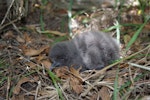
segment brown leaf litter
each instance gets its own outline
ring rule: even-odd
[[[5,30],[3,34],[1,34],[0,47],[0,59],[6,64],[0,64],[0,76],[1,80],[0,85],[0,99],[25,100],[48,100],[50,99],[55,100],[59,100],[59,96],[57,90],[50,78],[45,70],[50,68],[51,64],[47,56],[49,51],[50,45],[54,40],[47,38],[48,37],[42,34],[46,33],[56,37],[67,35],[61,33],[67,33],[58,31],[61,29],[59,25],[61,18],[56,16],[53,11],[51,7],[51,3],[48,3],[44,9],[48,10],[45,15],[46,16],[46,28],[49,29],[42,32],[38,30],[39,25],[31,24],[25,26],[30,31],[21,31],[22,35],[13,30]],[[150,47],[145,47],[149,45],[148,31],[150,27],[150,22],[144,28],[142,32],[137,41],[136,41],[128,52],[125,51],[125,47],[130,39],[133,35],[135,31],[132,27],[128,27],[122,26],[120,31],[127,34],[121,34],[121,40],[125,46],[121,50],[123,51],[124,55],[123,54],[124,59],[111,65],[106,67],[98,72],[94,70],[90,71],[80,72],[80,69],[77,70],[72,67],[63,66],[59,68],[54,69],[54,72],[62,81],[57,83],[63,95],[66,100],[111,100],[113,96],[114,89],[114,84],[116,76],[118,70],[118,83],[117,90],[118,88],[117,96],[118,100],[129,99],[134,99],[136,98],[144,100],[149,99],[150,87],[149,88],[150,80],[150,72],[144,69],[135,67],[129,64],[132,63],[148,67],[150,66],[150,58],[149,53]],[[102,30],[114,25],[115,20],[119,12],[111,9],[108,9],[96,11],[91,14],[90,13],[79,15],[75,18],[80,21],[76,31],[77,33],[85,29],[85,25],[81,22],[85,19],[91,19],[85,24],[90,26],[90,28],[98,29]],[[139,8],[135,7],[124,11],[120,15],[122,23],[130,23],[139,24],[143,23],[142,17],[138,13]],[[33,12],[38,10],[41,7],[35,7],[31,9],[31,11],[27,22],[34,23],[34,21],[39,20],[37,15]],[[32,5],[35,5],[33,1],[31,1]],[[147,8],[145,12],[150,12]],[[35,3],[39,6],[41,4]],[[51,18],[51,21],[47,20]],[[57,15],[61,16],[60,13]],[[49,9],[46,7],[50,7]],[[49,30],[54,29],[56,30]],[[67,29],[67,27],[64,28]]]

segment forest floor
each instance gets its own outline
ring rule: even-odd
[[[29,5],[30,9],[27,16],[24,17],[20,20],[15,21],[6,19],[6,20],[0,27],[0,96],[0,100],[60,100],[58,99],[67,100],[150,100],[150,16],[150,6],[145,6],[143,10],[139,6],[123,7],[116,9],[112,7],[108,8],[100,8],[93,11],[87,10],[78,11],[78,10],[73,11],[74,16],[72,26],[74,26],[72,30],[74,34],[79,33],[83,31],[94,29],[103,31],[115,37],[116,37],[116,34],[120,34],[120,53],[121,59],[99,71],[93,70],[82,72],[71,67],[68,70],[67,66],[63,66],[54,70],[55,75],[49,71],[51,64],[50,60],[48,58],[48,54],[51,47],[54,43],[70,39],[68,31],[68,18],[66,9],[53,9],[53,4],[49,2],[42,6],[40,1],[37,3],[33,2]]]

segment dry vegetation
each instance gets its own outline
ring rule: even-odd
[[[123,59],[119,60],[111,65],[107,66],[103,69],[99,71],[92,70],[90,71],[86,71],[81,73],[79,70],[75,70],[72,66],[68,69],[68,66],[63,66],[52,71],[57,75],[57,77],[52,74],[48,69],[50,68],[51,64],[47,56],[50,48],[53,43],[61,41],[68,38],[68,30],[67,9],[59,9],[54,7],[54,3],[49,2],[44,2],[45,0],[30,0],[26,3],[27,0],[15,0],[14,2],[12,1],[8,7],[7,2],[0,2],[4,7],[2,8],[7,8],[9,10],[1,10],[0,15],[3,16],[1,19],[0,30],[0,96],[0,100],[46,100],[57,100],[61,99],[68,100],[150,100],[150,30],[150,20],[145,21],[145,16],[149,16],[150,6],[145,4],[144,6],[131,6],[127,8],[126,6],[121,6],[115,9],[113,7],[107,8],[108,5],[102,6],[102,8],[99,8],[94,11],[86,10],[84,8],[83,13],[79,13],[78,9],[72,12],[77,13],[75,18],[73,19],[77,21],[78,25],[77,27],[73,28],[73,33],[78,33],[85,30],[96,29],[108,31],[109,27],[113,28],[108,33],[115,35],[112,33],[120,33],[121,49],[120,55]],[[137,38],[133,38],[136,33],[140,33]],[[131,40],[133,40],[133,44],[131,46],[129,42]],[[120,26],[116,26],[118,21]],[[129,47],[128,51],[125,47]],[[26,7],[28,3],[28,7]],[[56,78],[59,77],[60,79]]]

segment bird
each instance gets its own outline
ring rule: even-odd
[[[60,42],[53,45],[49,52],[48,58],[52,61],[51,69],[58,67],[64,66],[68,66],[68,67],[72,66],[76,69],[82,67],[80,71],[91,70],[99,70],[110,64],[114,61],[118,59],[119,59],[119,45],[116,40],[116,39],[110,36],[105,33],[98,31],[86,31],[88,32],[84,32],[77,35],[72,39],[67,41]]]

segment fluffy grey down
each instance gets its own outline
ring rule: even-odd
[[[96,31],[89,31],[91,32],[86,32],[78,35],[73,39],[69,41],[66,41],[58,43],[55,44],[50,51],[49,56],[49,57],[52,62],[53,63],[51,68],[56,67],[64,66],[68,66],[69,67],[73,65],[76,69],[82,66],[81,72],[82,71],[95,69],[97,70],[101,69],[106,66],[113,62],[115,60],[119,58],[119,46],[114,38],[111,37],[104,33]]]

